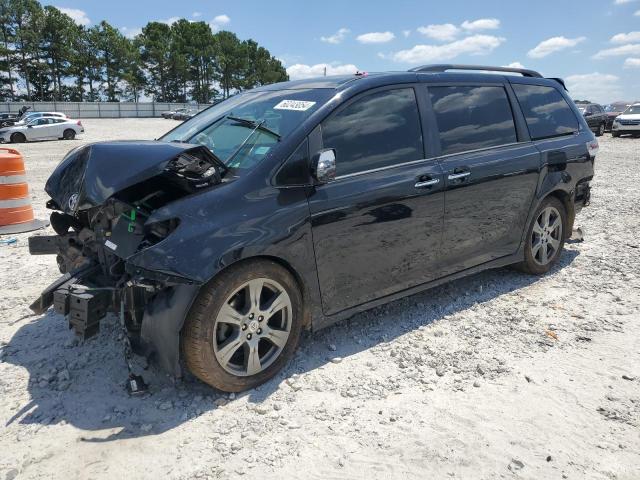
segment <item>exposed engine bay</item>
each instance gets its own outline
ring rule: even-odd
[[[71,151],[50,177],[45,188],[51,199],[46,206],[51,210],[51,225],[57,235],[30,237],[29,242],[30,254],[55,254],[62,277],[47,288],[30,307],[35,313],[43,313],[52,305],[57,312],[67,317],[70,327],[83,338],[88,338],[98,333],[101,319],[109,312],[117,313],[134,346],[145,344],[139,341],[145,316],[150,317],[153,302],[166,304],[175,293],[175,287],[192,285],[185,297],[193,296],[196,289],[192,280],[143,269],[129,264],[128,259],[167,238],[180,224],[179,217],[154,222],[153,214],[167,204],[222,183],[227,167],[205,147],[157,142],[116,142],[90,145]],[[147,343],[156,343],[152,334],[147,336]],[[120,168],[126,169],[127,175],[117,174]]]

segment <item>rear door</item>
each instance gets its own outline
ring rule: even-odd
[[[540,167],[540,153],[529,141],[521,115],[514,116],[513,95],[509,87],[499,83],[482,84],[428,85],[428,91],[440,143],[439,161],[445,174],[445,215],[443,247],[443,273],[448,274],[464,270],[500,257],[516,253],[520,244],[528,213],[536,190]]]
[[[437,160],[425,158],[422,124],[417,101],[424,105],[425,97],[416,97],[416,87],[403,85],[373,90],[355,97],[328,117],[321,125],[321,147],[335,149],[337,178],[334,182],[316,187],[309,198],[314,246],[324,313],[332,314],[434,279],[439,275],[436,267],[441,251],[443,212],[443,175]]]

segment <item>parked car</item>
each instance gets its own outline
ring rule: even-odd
[[[633,134],[637,135],[640,134],[640,103],[637,103],[630,106],[620,115],[615,118],[612,127],[612,137],[618,137],[624,134]]]
[[[608,116],[601,105],[592,103],[590,104],[578,104],[577,106],[579,110],[585,118],[590,129],[598,136],[604,135],[608,118]]]
[[[613,103],[615,104],[610,104],[604,107],[606,114],[607,114],[606,131],[611,131],[614,119],[623,112],[631,105],[623,103]]]
[[[512,265],[533,275],[544,274],[557,264],[578,212],[588,204],[598,142],[559,79],[546,79],[533,70],[439,64],[401,72],[327,77],[274,84],[237,94],[171,130],[158,141],[102,142],[74,149],[53,172],[46,185],[55,236],[30,238],[31,254],[57,254],[59,267],[66,275],[45,290],[31,307],[38,314],[54,303],[56,311],[66,315],[75,332],[85,337],[95,334],[106,311],[118,312],[138,351],[150,356],[172,375],[182,376],[181,361],[200,379],[219,390],[234,392],[254,387],[274,376],[294,354],[303,328],[320,329],[356,313],[482,270]],[[496,75],[467,71],[490,70]]]
[[[73,140],[77,134],[85,132],[81,121],[58,117],[40,117],[31,120],[25,124],[18,124],[0,129],[0,143],[22,143],[28,141],[33,141],[57,139]]]
[[[190,109],[186,109],[180,112],[175,113],[172,117],[175,120],[186,120],[190,118],[195,115],[198,111],[197,109],[192,108]]]
[[[181,113],[187,110],[187,108],[179,108],[175,110],[165,111],[161,113],[161,116],[166,119],[172,119],[175,114],[180,113]]]
[[[27,111],[32,107],[24,106],[16,113],[4,113],[0,114],[0,127],[12,125],[16,122],[21,120],[27,113]]]
[[[59,112],[29,112],[22,116],[17,121],[13,122],[13,125],[24,125],[35,119],[42,117],[55,117],[65,119],[67,118],[66,114]]]

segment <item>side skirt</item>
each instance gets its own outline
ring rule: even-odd
[[[475,274],[485,270],[503,267],[520,262],[525,258],[521,247],[516,254],[500,258],[441,278],[433,281],[429,282],[389,295],[343,311],[330,316],[319,317],[312,320],[312,330],[315,331],[322,329],[360,313],[405,297],[413,295],[449,282],[455,280]]]

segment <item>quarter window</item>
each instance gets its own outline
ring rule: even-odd
[[[442,154],[452,154],[460,152],[509,144],[517,142],[517,136],[512,111],[505,89],[498,86],[449,86],[445,87],[428,87],[439,130]]]
[[[424,154],[421,126],[415,94],[413,88],[402,88],[373,93],[349,105],[332,116],[322,125],[323,147],[336,149],[336,175],[344,175],[398,164],[423,158]]]
[[[559,91],[552,87],[536,85],[512,84],[525,117],[531,137],[535,140],[570,134],[579,130],[578,121],[572,109]]]

